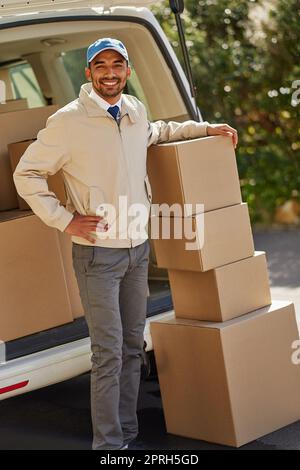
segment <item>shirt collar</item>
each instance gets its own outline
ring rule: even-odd
[[[80,89],[79,97],[78,101],[84,107],[86,112],[89,117],[99,117],[97,116],[107,117],[107,111],[97,104],[90,96],[92,89],[92,84],[89,82],[83,84]],[[122,93],[121,112],[121,117],[128,114],[131,123],[136,123],[140,117],[139,114],[137,104],[137,100],[130,95]]]
[[[104,99],[97,94],[93,88],[92,89],[90,93],[90,98],[97,103],[100,107],[106,111],[112,106],[116,106],[117,105],[121,110],[122,94],[121,96],[117,103],[116,103],[113,105],[104,100]]]

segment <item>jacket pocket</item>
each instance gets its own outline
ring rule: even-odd
[[[147,174],[144,180],[146,192],[148,200],[151,204],[152,201],[152,191],[150,183],[148,176]]]

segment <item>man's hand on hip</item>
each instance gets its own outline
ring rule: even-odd
[[[233,144],[234,148],[236,148],[238,141],[238,135],[237,130],[233,128],[227,124],[209,124],[207,127],[207,135],[210,136],[219,135],[230,136],[232,139]]]
[[[85,239],[95,244],[96,238],[91,235],[91,232],[95,232],[97,231],[104,232],[108,230],[108,226],[107,222],[102,223],[103,217],[99,216],[89,216],[81,215],[75,211],[73,218],[69,224],[64,231],[65,232],[71,235],[80,237]]]

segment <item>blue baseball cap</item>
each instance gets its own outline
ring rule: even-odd
[[[100,38],[88,47],[87,52],[87,64],[89,65],[90,62],[101,52],[105,50],[114,50],[123,56],[127,62],[129,62],[127,50],[122,42],[116,39],[110,38]]]

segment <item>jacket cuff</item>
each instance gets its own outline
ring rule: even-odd
[[[54,225],[56,228],[62,232],[64,232],[64,231],[74,217],[74,216],[75,215],[68,211],[62,206],[63,210],[63,211],[60,217],[56,222]]]
[[[209,122],[208,121],[204,121],[204,122],[199,123],[199,126],[201,126],[201,130],[203,133],[201,136],[205,137],[208,136],[207,132],[207,128],[209,124]]]

